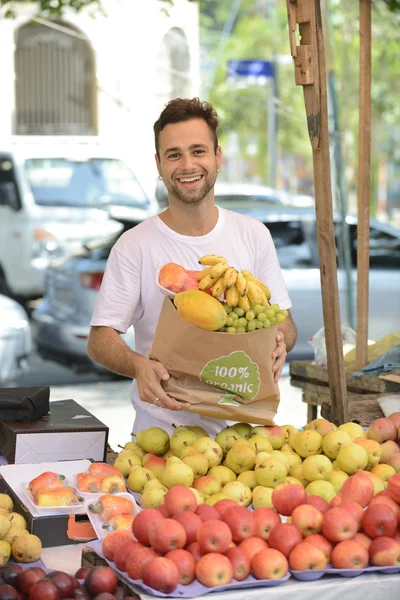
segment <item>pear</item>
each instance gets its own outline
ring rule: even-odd
[[[287,466],[281,461],[275,457],[271,457],[259,463],[255,468],[255,474],[258,485],[275,488],[279,484],[283,483],[288,474]]]
[[[357,438],[366,438],[368,433],[364,430],[362,426],[356,423],[350,422],[346,422],[338,427],[338,430],[343,431],[344,431],[350,436],[351,440],[352,441],[353,441]]]
[[[271,453],[270,451],[271,457],[275,457],[286,465],[288,473],[290,470],[290,461],[288,455],[278,450],[273,450]]]
[[[7,517],[11,524],[14,528],[23,529],[27,529],[27,523],[24,517],[18,513],[14,512],[10,512]]]
[[[3,539],[10,529],[11,527],[11,521],[6,517],[8,516],[0,515],[0,540]]]
[[[274,509],[272,501],[272,495],[274,488],[271,488],[262,486],[258,486],[253,489],[252,496],[252,504],[254,509],[261,508],[270,508]]]
[[[11,525],[11,527],[6,534],[3,539],[3,541],[12,544],[16,537],[24,535],[30,533],[24,528],[23,528],[16,526]]]
[[[195,433],[185,428],[176,428],[180,430],[176,430],[170,440],[170,446],[175,456],[181,458],[182,453],[185,448],[192,445],[198,438]]]
[[[188,487],[192,486],[194,479],[194,473],[191,467],[180,460],[179,463],[175,462],[173,458],[167,460],[167,464],[163,473],[162,480],[165,486],[169,488],[178,485],[182,485]]]
[[[118,455],[114,463],[114,466],[119,469],[124,478],[128,477],[131,471],[134,466],[142,466],[142,460],[137,454],[132,451],[128,450],[122,450]]]
[[[351,442],[351,437],[346,431],[339,429],[330,432],[325,435],[322,442],[322,449],[325,455],[332,460],[336,459],[340,449],[343,444]]]
[[[225,461],[227,466],[231,469],[234,473],[239,474],[245,471],[253,469],[255,465],[256,453],[252,447],[239,444],[231,448],[227,454]]]
[[[264,461],[269,458],[271,458],[271,453],[263,452],[258,452],[260,453],[256,454],[255,463],[255,467],[257,466]]]
[[[158,455],[163,455],[169,449],[170,439],[168,433],[164,429],[157,427],[151,427],[141,431],[136,434],[136,442],[145,453],[152,453]]]
[[[247,470],[249,471],[244,471],[238,475],[237,480],[238,481],[245,484],[252,490],[258,485],[255,475],[255,472],[252,470]]]
[[[203,428],[200,426],[186,426],[187,428],[188,429],[196,434],[198,438],[203,437],[209,437],[209,435],[207,431]]]
[[[163,458],[166,460],[171,457],[174,456],[174,455],[171,449],[169,448],[166,453],[163,454],[162,457]]]
[[[11,553],[11,546],[9,542],[2,540],[0,540],[0,567],[4,566],[8,563]]]
[[[167,461],[162,457],[152,454],[145,454],[143,458],[143,467],[150,470],[155,476],[157,478],[161,481],[163,471],[164,471]]]
[[[183,462],[191,467],[193,471],[195,478],[202,476],[206,474],[208,470],[208,460],[204,455],[200,453],[191,454],[183,458],[182,461]]]
[[[199,452],[205,455],[207,459],[209,464],[209,469],[221,463],[223,456],[223,452],[221,446],[214,440],[209,437],[203,437],[198,439],[194,442],[193,447]]]
[[[212,476],[219,480],[222,486],[231,481],[236,480],[236,475],[233,470],[226,466],[220,465],[216,465],[218,466],[213,467],[208,471],[208,475]]]
[[[302,464],[301,464],[292,468],[290,472],[291,477],[298,479],[305,488],[307,487],[310,482],[306,479],[303,472],[303,468]]]
[[[336,425],[325,419],[321,418],[318,418],[306,424],[303,428],[305,430],[313,430],[319,432],[323,437],[329,432],[337,429]]]
[[[4,493],[0,493],[0,508],[8,511],[12,511],[13,509],[13,501],[9,495]]]
[[[26,535],[18,536],[13,542],[11,546],[11,551],[12,555],[17,562],[24,563],[30,563],[38,561],[40,559],[42,547],[41,540],[35,535],[27,533]]]
[[[123,449],[125,450],[129,450],[135,453],[136,453],[142,460],[145,454],[145,453],[137,443],[133,441],[129,441],[124,445]]]
[[[131,471],[129,475],[127,484],[129,489],[142,495],[144,487],[147,482],[156,478],[154,474],[150,470],[140,466],[134,466]]]
[[[286,443],[288,442],[290,437],[292,434],[296,434],[298,431],[293,425],[287,424],[282,426],[281,427],[285,434],[285,439]]]
[[[249,506],[252,500],[252,493],[249,487],[245,483],[237,481],[233,481],[225,485],[222,489],[222,493],[224,494],[236,502],[240,505],[245,507]]]
[[[256,453],[263,452],[272,452],[273,448],[269,440],[265,436],[261,436],[256,434],[249,439],[249,443]]]
[[[217,502],[224,499],[230,499],[228,495],[227,495],[222,492],[218,492],[207,497],[204,503],[213,506]]]
[[[239,435],[244,438],[249,438],[251,434],[252,430],[252,426],[250,424],[242,422],[234,423],[231,427],[236,430]]]
[[[307,458],[309,456],[320,453],[322,445],[323,438],[321,434],[316,431],[310,430],[306,430],[300,432],[296,434],[294,441],[294,448],[297,453],[303,458]]]
[[[222,449],[223,453],[225,454],[231,449],[233,445],[240,437],[238,433],[231,427],[226,427],[219,432],[215,438],[215,441],[219,444]]]
[[[287,452],[283,454],[286,454],[289,466],[289,472],[290,474],[293,468],[302,464],[302,460],[301,458],[298,454],[291,452]]]
[[[145,484],[141,498],[141,502],[142,508],[152,508],[156,509],[160,507],[164,502],[164,498],[168,490],[159,480],[155,479],[149,481]]]
[[[6,509],[0,508],[0,515],[7,516],[9,515],[11,511]]]
[[[197,501],[197,505],[200,505],[205,503],[205,501],[204,497],[202,493],[196,489],[192,487],[187,488],[189,489],[193,492],[195,496]]]
[[[193,446],[186,446],[182,451],[181,457],[180,457],[183,461],[183,457],[184,458],[191,455],[196,455],[200,452]]]

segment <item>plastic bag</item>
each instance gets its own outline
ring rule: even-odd
[[[394,332],[387,335],[376,342],[368,346],[368,353],[367,364],[372,362],[396,346],[400,345],[400,332]],[[355,348],[346,354],[344,360],[346,369],[347,369],[351,372],[356,370],[356,352]]]
[[[314,363],[322,366],[326,366],[327,360],[325,338],[325,329],[323,326],[309,341],[314,349]],[[342,338],[343,354],[346,355],[350,349],[354,347],[356,342],[356,332],[350,327],[342,325],[341,329],[342,333]]]

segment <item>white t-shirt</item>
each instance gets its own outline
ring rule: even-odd
[[[124,333],[133,325],[135,332],[135,350],[145,356],[149,355],[164,297],[156,284],[156,271],[158,266],[172,261],[189,270],[201,270],[198,260],[201,256],[212,253],[224,256],[229,264],[240,270],[248,269],[271,289],[271,303],[278,303],[282,309],[290,309],[291,303],[278,261],[275,248],[269,230],[259,221],[219,207],[218,222],[211,232],[203,236],[187,236],[176,233],[163,223],[159,216],[154,216],[126,232],[118,239],[110,253],[92,320],[91,326],[108,326]],[[132,386],[131,397],[136,412],[135,431],[152,426],[159,426],[171,433],[172,423],[202,425],[210,434],[219,432],[225,425],[223,421],[201,417],[187,411],[171,411],[140,401],[135,379]]]

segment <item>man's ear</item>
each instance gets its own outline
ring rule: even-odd
[[[161,176],[161,167],[159,158],[157,154],[157,152],[155,155],[156,167],[159,175]]]
[[[222,151],[221,146],[218,145],[216,150],[216,154],[217,166],[219,168],[221,167],[222,159]]]

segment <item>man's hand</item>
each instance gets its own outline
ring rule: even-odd
[[[278,331],[276,338],[277,345],[273,353],[272,352],[272,357],[275,361],[272,366],[272,370],[274,374],[274,379],[275,383],[278,383],[286,358],[287,354],[286,343],[285,345],[284,335],[282,331]]]
[[[143,359],[136,365],[135,372],[135,376],[137,383],[140,399],[145,402],[164,408],[171,410],[181,410],[181,405],[175,400],[166,394],[161,385],[161,380],[166,381],[171,377],[166,369],[160,362],[143,357]]]

